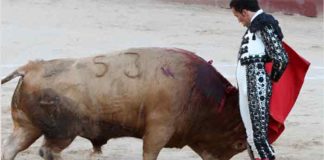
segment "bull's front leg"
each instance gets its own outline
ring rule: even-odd
[[[173,134],[175,130],[174,126],[174,122],[173,118],[158,110],[156,110],[147,115],[146,120],[146,124],[145,133],[143,139],[143,160],[156,160],[161,149],[168,143]]]
[[[213,154],[207,151],[202,147],[197,145],[188,145],[204,160],[229,160],[227,159],[220,159],[212,155]]]
[[[91,142],[93,146],[93,152],[90,154],[93,155],[95,156],[96,155],[102,154],[102,146],[107,143],[107,141],[111,138],[106,137],[102,136],[104,137],[98,137],[93,139],[89,139]]]
[[[167,144],[174,132],[174,128],[173,127],[161,125],[162,126],[151,126],[147,129],[143,139],[143,160],[156,160],[161,149]]]

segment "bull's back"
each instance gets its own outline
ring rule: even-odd
[[[45,109],[40,113],[34,113],[34,117],[43,114],[43,120],[54,111],[57,116],[53,121],[59,121],[55,127],[48,127],[49,130],[55,128],[62,128],[70,126],[93,126],[93,130],[100,130],[102,125],[116,125],[115,128],[127,128],[138,131],[138,135],[142,133],[146,117],[157,108],[163,106],[162,112],[170,116],[174,115],[178,115],[182,108],[187,102],[194,80],[196,69],[192,67],[191,62],[203,60],[184,50],[155,48],[139,48],[114,53],[110,54],[78,59],[63,59],[39,62],[33,68],[24,78],[26,90],[35,97],[35,101],[41,101],[39,108]],[[76,127],[76,132],[84,129]],[[52,122],[48,122],[50,126]]]

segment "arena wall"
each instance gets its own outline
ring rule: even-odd
[[[259,0],[260,5],[265,11],[270,12],[281,12],[285,14],[298,14],[310,17],[316,17],[322,14],[323,14],[323,0]],[[229,4],[230,0],[162,0],[164,1],[175,2],[179,2],[187,4],[197,4],[208,5],[219,6],[225,8],[229,8]]]

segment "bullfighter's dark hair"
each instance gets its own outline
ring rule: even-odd
[[[243,9],[245,9],[249,11],[255,12],[259,10],[260,8],[257,0],[231,0],[230,4],[230,8],[236,9],[234,10],[241,13],[242,13]]]

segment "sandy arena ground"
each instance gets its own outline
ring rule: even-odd
[[[207,60],[214,59],[214,66],[235,85],[235,77],[234,79],[237,52],[239,47],[241,37],[245,30],[232,15],[230,10],[210,6],[186,5],[175,3],[166,3],[144,0],[13,0],[2,0],[1,13],[1,39],[1,77],[6,75],[18,66],[26,63],[30,60],[70,57],[82,57],[133,47],[177,47],[193,51]],[[324,89],[323,16],[316,18],[309,18],[297,15],[286,15],[279,13],[274,13],[280,22],[287,42],[312,63],[299,98],[286,122],[286,130],[280,138],[274,144],[279,160],[319,160],[324,159]],[[140,160],[142,152],[142,140],[132,138],[122,138],[109,141],[103,148],[104,153],[98,157],[92,157],[92,159],[123,160]],[[2,142],[11,133],[12,125],[10,110],[10,102],[17,79],[1,87],[1,138]],[[65,160],[79,160],[90,159],[89,155],[91,148],[90,142],[78,137],[62,154]],[[187,147],[180,149],[163,149],[159,156],[159,160],[200,160],[199,156]],[[16,160],[41,160],[37,153],[43,138],[40,138],[29,148],[17,156]],[[248,160],[246,151],[231,159],[235,160]]]

